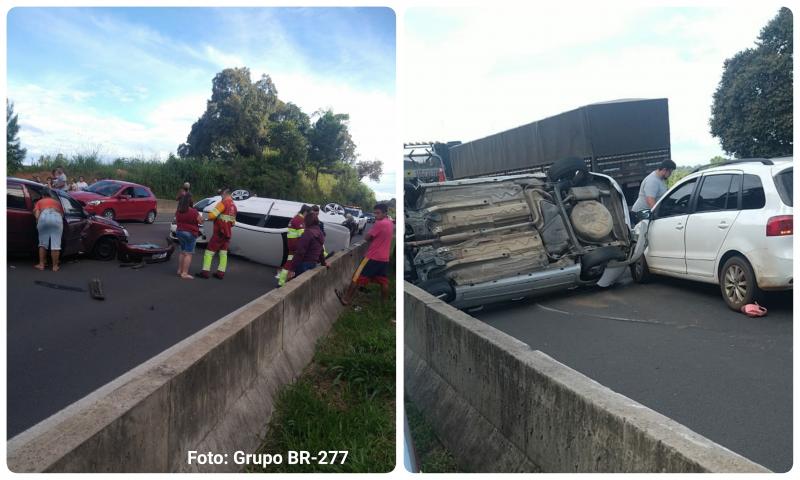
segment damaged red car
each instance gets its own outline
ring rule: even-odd
[[[112,260],[122,251],[127,250],[128,232],[115,221],[89,214],[78,201],[65,192],[53,190],[41,184],[27,180],[8,177],[7,182],[7,195],[8,255],[35,255],[38,243],[38,235],[33,209],[36,202],[45,195],[59,200],[64,210],[64,227],[62,239],[62,256],[86,253],[100,260]]]
[[[174,245],[161,246],[148,243],[140,244],[129,244],[129,232],[114,220],[87,212],[79,201],[66,192],[53,190],[42,184],[18,178],[7,178],[8,255],[35,255],[38,243],[38,235],[33,209],[36,202],[45,195],[60,201],[64,212],[64,227],[61,245],[62,256],[81,254],[88,254],[99,260],[111,260],[115,258],[127,262],[144,262],[148,263],[169,261],[174,250]]]

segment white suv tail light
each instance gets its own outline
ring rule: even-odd
[[[793,235],[793,215],[782,215],[780,216],[775,216],[768,219],[766,227],[766,234],[768,237],[773,236],[782,236]]]

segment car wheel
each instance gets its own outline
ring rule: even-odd
[[[646,260],[644,255],[642,255],[639,260],[630,265],[631,275],[634,281],[638,283],[646,283],[650,280],[651,276]]]
[[[107,209],[102,212],[102,216],[107,219],[112,220],[116,219],[115,218],[115,214],[113,210],[111,209]]]
[[[155,222],[156,216],[156,210],[152,210],[148,212],[146,217],[144,221],[148,224],[152,224]]]
[[[600,278],[602,275],[608,262],[612,260],[624,260],[626,257],[625,252],[619,248],[614,246],[606,246],[597,248],[582,256],[581,261],[581,279],[586,281]]]
[[[760,291],[758,288],[752,268],[747,260],[739,256],[734,256],[726,261],[720,273],[719,281],[722,296],[728,306],[735,311],[740,311],[741,307],[754,302],[760,297]]]
[[[566,181],[570,181],[572,186],[582,186],[587,181],[589,177],[588,173],[589,171],[583,159],[575,157],[569,157],[554,162],[549,169],[547,175],[552,182]]]
[[[95,243],[92,253],[95,258],[102,261],[109,261],[115,258],[117,251],[117,240],[109,236],[99,238]]]
[[[455,292],[453,287],[447,279],[443,278],[435,278],[421,282],[417,286],[437,298],[449,303],[455,298]]]

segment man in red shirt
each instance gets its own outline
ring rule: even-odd
[[[387,215],[388,209],[386,204],[379,203],[373,208],[376,221],[374,225],[366,235],[369,246],[367,253],[360,263],[353,276],[351,283],[345,293],[335,290],[337,296],[343,305],[349,305],[358,287],[367,285],[371,282],[379,284],[381,288],[381,299],[385,302],[389,296],[389,281],[388,276],[390,252],[394,229],[394,224]]]

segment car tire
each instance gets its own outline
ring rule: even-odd
[[[115,220],[115,212],[111,209],[107,209],[102,212],[102,216],[107,219],[110,220]]]
[[[746,259],[738,255],[728,259],[723,266],[720,272],[719,279],[720,288],[722,296],[729,308],[736,311],[740,311],[743,306],[757,301],[761,296],[752,267]]]
[[[145,216],[144,222],[148,224],[153,224],[155,221],[157,213],[155,210],[152,210],[148,212],[146,218]]]
[[[429,279],[418,284],[417,286],[432,295],[448,303],[455,299],[455,292],[453,287],[447,279],[443,278],[435,278],[433,279]]]
[[[575,157],[569,157],[557,161],[552,164],[547,173],[548,179],[553,182],[568,181],[574,186],[581,186],[585,184],[589,177],[589,171],[583,159]]]
[[[581,257],[581,280],[587,281],[592,280],[599,279],[602,275],[608,262],[612,260],[624,260],[626,257],[625,252],[619,248],[614,246],[608,246],[595,249]]]
[[[634,281],[637,283],[643,284],[649,282],[651,278],[651,274],[644,255],[642,255],[639,260],[631,264],[630,267],[631,275]]]
[[[92,255],[96,260],[107,261],[113,260],[116,256],[118,248],[117,241],[116,239],[110,236],[104,236],[97,240],[94,245],[92,252]]]

